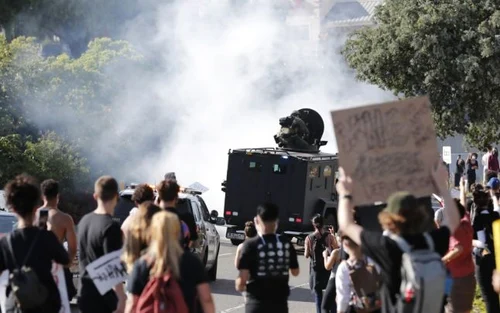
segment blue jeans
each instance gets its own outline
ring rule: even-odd
[[[322,303],[323,299],[323,291],[319,291],[315,290],[314,293],[315,293],[315,297],[316,311],[318,313],[322,313],[321,308]]]

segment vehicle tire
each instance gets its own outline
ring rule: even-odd
[[[236,239],[232,239],[230,240],[233,245],[237,246],[242,243],[244,242],[241,240]]]
[[[220,247],[220,245],[219,245],[216,256],[214,264],[213,264],[211,269],[208,272],[208,278],[210,282],[212,282],[216,281],[217,277],[218,259]]]

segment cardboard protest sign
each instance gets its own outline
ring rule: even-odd
[[[118,250],[107,254],[89,264],[86,268],[89,274],[100,294],[103,295],[110,290],[119,283],[123,283],[127,278],[127,271],[124,265],[120,259],[122,252],[121,250]]]
[[[59,291],[60,296],[61,300],[61,307],[58,313],[71,313],[70,305],[67,293],[67,289],[66,284],[63,267],[59,264],[53,263],[51,271]],[[9,275],[9,271],[7,270],[1,273],[0,278],[0,304],[1,312],[6,312],[6,290],[8,285]]]
[[[418,197],[429,196],[435,191],[431,175],[431,171],[439,156],[435,132],[431,116],[430,103],[427,97],[420,97],[405,100],[336,111],[331,112],[339,153],[339,164],[354,181],[353,200],[355,205],[364,205],[386,200],[394,191],[408,191]]]

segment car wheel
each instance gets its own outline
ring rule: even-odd
[[[241,240],[235,239],[231,239],[231,243],[236,246],[237,246],[242,243],[244,242]]]

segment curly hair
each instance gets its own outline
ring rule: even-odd
[[[245,224],[244,232],[246,237],[248,238],[252,238],[256,236],[257,235],[257,231],[253,221],[247,221]]]
[[[13,210],[19,215],[23,217],[28,217],[34,213],[34,210],[41,200],[41,194],[38,182],[32,177],[26,174],[22,174],[15,177],[14,179],[7,183],[4,189],[5,193],[6,203],[9,208]]]
[[[155,197],[154,190],[147,184],[141,184],[136,187],[132,196],[131,200],[138,204],[141,204],[147,201],[154,201]]]
[[[163,181],[159,183],[156,189],[157,189],[159,199],[162,201],[168,202],[177,199],[178,195],[180,191],[180,186],[175,181],[171,180],[163,180]]]

